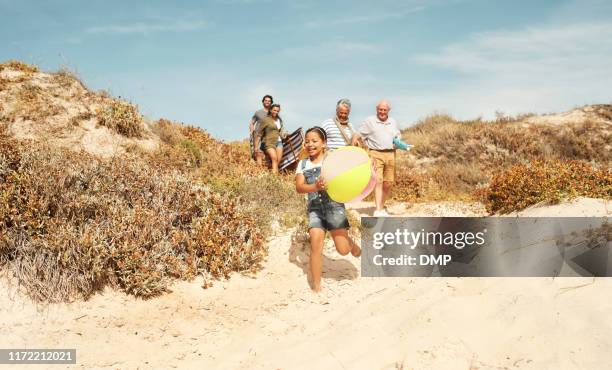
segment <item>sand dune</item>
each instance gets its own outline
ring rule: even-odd
[[[489,369],[600,368],[611,362],[612,303],[605,297],[612,287],[612,279],[597,278],[359,278],[359,259],[339,256],[331,244],[326,244],[322,295],[310,293],[306,280],[307,256],[305,240],[293,240],[289,230],[270,237],[270,253],[263,270],[255,276],[234,275],[229,281],[217,282],[207,290],[201,289],[202,281],[176,282],[171,293],[146,301],[108,290],[86,302],[37,307],[17,294],[14,287],[0,289],[0,334],[5,348],[77,348],[77,366],[85,368],[151,368],[306,369],[315,368],[338,369]],[[610,203],[598,200],[580,199],[563,205],[527,209],[521,215],[570,215],[583,207],[594,216],[610,215]],[[469,216],[475,210],[463,204],[441,203],[407,208],[399,204],[391,208],[407,214],[420,213],[427,209],[455,214],[465,207]],[[368,210],[368,203],[356,207],[357,212]]]

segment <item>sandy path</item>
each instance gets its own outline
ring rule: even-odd
[[[78,368],[178,368],[309,369],[382,369],[411,368],[488,369],[601,368],[612,362],[612,301],[605,298],[612,288],[612,279],[572,278],[359,278],[359,260],[351,257],[340,257],[329,243],[325,251],[323,294],[315,297],[308,289],[305,273],[307,258],[301,243],[293,243],[289,231],[272,238],[269,258],[256,278],[237,275],[206,290],[200,287],[201,281],[177,283],[170,294],[144,302],[110,290],[86,302],[37,307],[12,293],[11,289],[0,289],[0,336],[3,348],[77,348]],[[609,212],[605,208],[593,213]],[[41,368],[23,365],[19,368]]]

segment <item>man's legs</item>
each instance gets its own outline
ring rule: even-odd
[[[389,197],[390,195],[391,189],[393,185],[393,182],[388,181],[384,181],[382,185],[382,196],[381,209],[384,209],[385,203]]]
[[[384,211],[385,203],[389,199],[392,187],[395,180],[395,152],[382,152],[370,151],[372,159],[375,163],[377,181],[375,189],[375,198],[376,212],[383,212],[383,215],[386,215]]]
[[[384,199],[383,184],[383,180],[384,162],[379,153],[371,149],[370,154],[371,158],[374,163],[377,182],[374,191],[376,211],[383,210]]]
[[[382,210],[384,202],[383,201],[384,194],[383,187],[383,182],[379,182],[377,181],[374,191],[375,191],[375,202],[376,210]]]
[[[389,199],[392,187],[394,183],[395,179],[395,152],[385,152],[383,175],[382,198],[381,206],[383,210],[384,208],[385,202]]]

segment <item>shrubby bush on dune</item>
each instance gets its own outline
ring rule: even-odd
[[[32,298],[43,301],[60,301],[89,296],[106,285],[116,286],[131,294],[142,297],[149,297],[164,292],[173,278],[189,279],[199,274],[216,277],[227,277],[230,272],[255,269],[265,254],[264,238],[256,222],[258,215],[229,197],[224,197],[209,191],[181,172],[132,158],[121,158],[105,161],[86,155],[41,146],[34,149],[23,147],[3,134],[2,143],[0,198],[0,263],[14,273]]]
[[[173,124],[173,126],[167,121],[157,123],[162,125],[165,137],[173,137],[169,141],[175,145],[163,147],[156,155],[166,165],[184,168],[191,168],[194,176],[200,181],[210,187],[211,191],[241,202],[247,207],[258,215],[257,223],[261,230],[267,234],[270,230],[271,222],[275,217],[284,226],[292,226],[300,223],[305,214],[305,206],[304,197],[295,192],[294,179],[292,174],[278,176],[255,166],[251,159],[247,142],[220,143],[206,132],[198,128]],[[162,130],[157,127],[153,130]]]
[[[96,114],[99,124],[108,128],[126,137],[134,137],[138,138],[142,137],[144,130],[142,117],[138,111],[137,107],[127,102],[116,99],[109,101],[97,110]]]
[[[495,174],[490,184],[479,192],[488,212],[493,213],[507,213],[520,210],[532,205],[540,203],[557,203],[564,199],[582,197],[612,199],[612,170],[610,166],[602,167],[595,167],[585,162],[577,161],[541,160],[513,166],[507,170]]]
[[[34,67],[14,62],[0,64],[0,70],[9,69],[17,73],[4,81],[11,90],[4,97],[11,103],[10,114],[0,116],[0,269],[14,276],[27,294],[37,301],[66,301],[88,297],[106,286],[112,286],[139,297],[152,297],[167,290],[173,279],[189,279],[202,274],[208,286],[213,278],[226,278],[234,271],[257,271],[266,253],[265,238],[276,218],[288,227],[300,223],[303,218],[303,198],[293,191],[292,178],[275,176],[254,167],[246,143],[221,143],[202,130],[162,119],[145,126],[145,120],[134,106],[101,92],[92,93],[71,73],[42,74]],[[134,145],[117,156],[105,159],[79,151],[78,146],[68,150],[47,143],[50,135],[63,135],[90,118],[107,127],[119,137],[146,138],[159,141],[158,149],[152,152]],[[49,111],[50,101],[59,97],[64,103],[79,106],[76,116],[65,115],[66,124],[58,126],[59,131],[40,130],[44,135],[33,141],[16,141],[8,131],[8,125],[20,120],[27,120],[39,126],[56,113]]]
[[[525,117],[502,117],[494,121],[473,120],[469,121],[458,121],[447,115],[439,114],[427,117],[403,132],[404,139],[415,146],[407,157],[400,153],[397,165],[400,175],[393,195],[396,200],[412,201],[462,199],[472,201],[484,201],[491,212],[518,210],[542,200],[553,200],[549,193],[563,194],[567,197],[577,196],[612,197],[607,191],[599,192],[592,190],[579,192],[569,191],[558,182],[553,181],[514,183],[517,168],[539,168],[545,171],[554,171],[553,168],[571,168],[585,170],[599,168],[587,172],[610,171],[612,160],[612,134],[609,123],[589,121],[552,125],[526,124],[522,121]],[[493,195],[483,198],[482,194],[488,190],[490,194],[496,194],[505,181],[509,191],[512,187],[519,187],[518,193],[541,192],[538,183],[550,189],[546,195],[527,197],[528,201],[514,197],[502,206],[498,197]],[[580,178],[568,177],[577,182],[571,188],[578,189]],[[540,163],[548,163],[544,168]]]

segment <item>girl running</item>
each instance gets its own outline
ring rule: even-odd
[[[309,157],[300,161],[297,168],[295,181],[297,193],[308,193],[308,203],[307,210],[309,218],[309,231],[311,247],[310,266],[312,289],[316,292],[321,291],[322,255],[325,233],[329,230],[337,250],[342,255],[346,255],[350,252],[354,257],[360,257],[361,249],[348,235],[349,224],[344,204],[333,201],[326,192],[324,179],[320,175],[327,139],[326,132],[320,127],[316,126],[307,130],[304,145]]]

